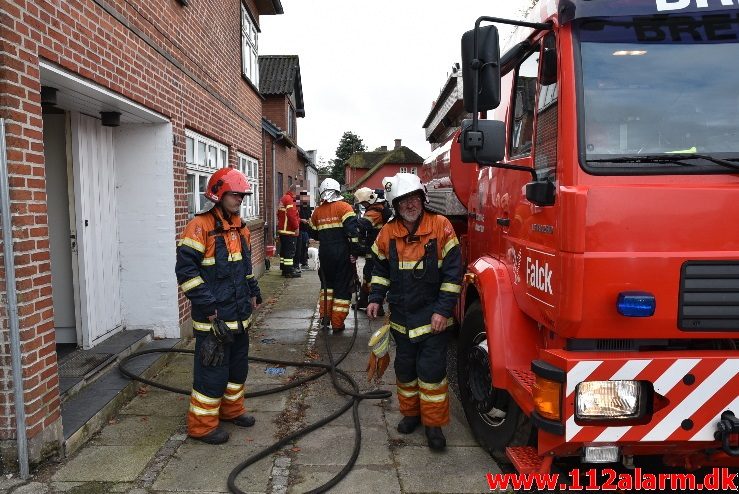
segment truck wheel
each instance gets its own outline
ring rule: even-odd
[[[528,418],[505,390],[493,386],[489,362],[491,357],[488,348],[480,302],[476,301],[467,310],[458,341],[457,367],[460,398],[467,420],[478,443],[492,455],[496,460],[508,462],[505,456],[505,448],[509,446],[518,446],[529,445],[532,438],[532,427]]]

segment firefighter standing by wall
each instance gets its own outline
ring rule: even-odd
[[[368,304],[368,299],[373,268],[373,262],[370,250],[375,241],[380,230],[388,220],[391,215],[384,198],[384,191],[371,189],[367,187],[363,187],[354,192],[355,202],[362,215],[358,219],[359,243],[365,254],[362,283],[358,303],[358,309],[365,310]],[[379,317],[385,314],[382,305],[378,312]]]
[[[386,295],[389,303],[391,332],[397,346],[394,366],[396,374],[398,398],[403,418],[397,426],[398,431],[405,434],[412,433],[420,423],[424,424],[429,447],[436,450],[445,449],[446,441],[441,428],[449,422],[448,382],[446,378],[447,328],[453,324],[452,314],[461,290],[462,266],[461,252],[452,225],[446,217],[423,210],[427,192],[415,174],[399,173],[392,177],[383,179],[387,199],[392,202],[396,217],[381,230],[372,250],[375,256],[371,291],[366,315],[375,318]]]
[[[236,426],[249,427],[255,424],[254,418],[246,413],[244,406],[244,384],[248,373],[249,327],[253,310],[261,304],[261,292],[252,273],[250,234],[239,214],[244,195],[252,193],[247,179],[240,171],[230,168],[217,170],[210,178],[204,196],[217,204],[209,211],[196,215],[186,226],[177,248],[176,273],[179,286],[192,304],[193,331],[196,339],[193,386],[187,418],[188,436],[210,444],[220,444],[229,440],[229,434],[219,426],[219,420],[233,422]]]
[[[309,222],[313,237],[320,242],[319,253],[322,286],[319,308],[321,318],[330,318],[331,326],[334,332],[342,331],[345,327],[344,322],[349,312],[353,284],[355,277],[355,270],[351,258],[360,254],[358,243],[356,220],[356,215],[350,205],[342,200],[339,183],[334,179],[326,178],[319,187],[321,203],[314,211]]]
[[[296,199],[296,195],[299,188],[299,184],[292,184],[280,201],[277,216],[277,225],[280,242],[280,267],[284,277],[296,278],[301,276],[298,266],[294,266],[294,260],[299,232],[299,224],[300,226],[298,211],[295,203]]]

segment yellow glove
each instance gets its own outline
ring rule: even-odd
[[[373,333],[369,341],[368,345],[371,349],[370,357],[367,368],[368,377],[368,381],[374,379],[378,383],[389,365],[390,357],[388,353],[390,345],[390,325],[388,324],[381,327]]]

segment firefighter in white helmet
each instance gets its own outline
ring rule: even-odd
[[[365,310],[368,304],[368,298],[370,290],[370,284],[373,268],[373,263],[370,249],[381,229],[390,217],[390,211],[386,204],[383,190],[374,190],[368,187],[363,187],[354,192],[355,201],[358,211],[358,219],[359,243],[365,256],[365,262],[363,270],[363,277],[358,302],[358,310]],[[380,316],[384,315],[384,309],[380,307],[378,314]]]
[[[356,215],[351,206],[343,200],[340,190],[340,184],[332,178],[326,178],[319,187],[321,203],[312,214],[309,224],[313,237],[320,242],[319,255],[322,287],[319,308],[321,318],[327,323],[329,318],[334,333],[345,329],[344,321],[348,315],[355,276],[355,270],[350,257],[359,253],[357,233]]]
[[[417,175],[406,173],[399,173],[383,180],[386,196],[393,206],[395,217],[382,228],[373,246],[374,265],[367,316],[375,318],[386,295],[389,304],[391,333],[396,343],[395,369],[400,410],[404,417],[397,426],[399,432],[409,434],[423,422],[429,447],[436,450],[445,449],[446,441],[441,428],[449,422],[448,384],[446,376],[447,330],[453,323],[453,310],[461,291],[462,261],[459,243],[448,218],[425,210],[426,191]],[[386,362],[378,362],[375,353],[371,353],[369,369],[381,372]]]

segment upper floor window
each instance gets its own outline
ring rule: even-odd
[[[400,167],[399,169],[399,173],[408,173],[408,168],[406,167]]]
[[[190,218],[208,206],[208,200],[203,196],[209,176],[217,169],[228,166],[228,150],[227,146],[192,131],[186,129],[186,158],[187,180],[188,212]]]
[[[258,176],[258,160],[243,154],[238,153],[238,168],[247,178],[251,187],[252,194],[245,196],[242,205],[241,217],[244,219],[254,218],[259,216],[259,200],[260,192]]]
[[[258,31],[255,24],[242,3],[241,9],[242,45],[242,72],[257,88],[259,84],[258,67]]]
[[[295,139],[296,127],[296,113],[292,106],[288,106],[288,134],[291,138]]]

